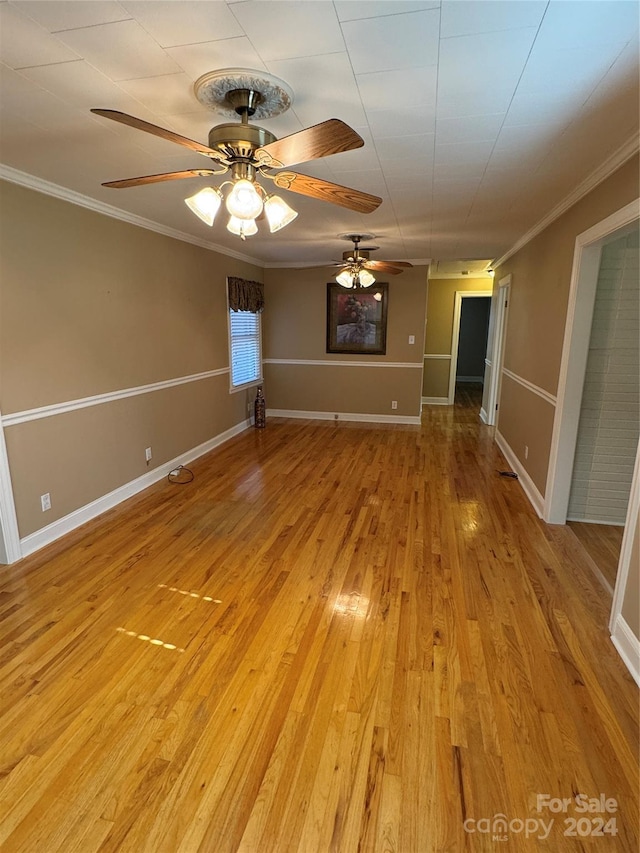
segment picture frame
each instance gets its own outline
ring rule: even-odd
[[[346,289],[336,282],[328,282],[327,287],[327,310],[326,353],[386,355],[386,342],[388,299],[388,283],[376,283],[368,288]]]

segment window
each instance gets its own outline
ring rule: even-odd
[[[257,382],[262,380],[261,361],[261,339],[260,314],[248,311],[237,311],[229,310],[230,359],[231,387],[235,389],[248,384]]]

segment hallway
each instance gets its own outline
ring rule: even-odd
[[[196,479],[187,485],[158,484],[48,548],[4,571],[0,586],[1,696],[0,846],[9,853],[233,853],[396,851],[402,853],[493,850],[496,846],[480,821],[502,814],[510,823],[504,851],[637,850],[638,813],[638,691],[608,637],[609,604],[570,529],[547,526],[536,517],[517,481],[498,476],[507,467],[472,395],[464,394],[453,407],[425,407],[421,427],[271,419],[265,431],[249,430],[191,465]],[[579,813],[575,795],[615,799],[606,812]],[[538,795],[570,799],[565,812],[537,811]],[[525,820],[536,822],[527,838]]]

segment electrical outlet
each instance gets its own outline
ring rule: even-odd
[[[149,447],[145,449],[145,457],[147,464],[151,461],[152,457],[152,451],[151,447]]]
[[[50,492],[45,494],[41,495],[41,507],[43,512],[51,509],[51,501]]]
[[[396,402],[395,400],[391,402],[391,408],[394,410],[396,410],[398,406],[397,401]]]
[[[413,335],[409,335],[408,342],[411,345],[415,344],[415,336]]]
[[[525,459],[528,459],[529,450],[528,446],[525,446],[524,451]]]

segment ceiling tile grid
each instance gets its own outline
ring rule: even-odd
[[[469,258],[501,253],[638,131],[638,6],[631,0],[334,0],[120,0],[0,0],[0,160],[6,165],[219,246],[269,264],[328,262],[343,251],[337,235],[353,229],[375,233],[381,259]],[[363,148],[299,165],[299,172],[382,196],[382,205],[366,216],[296,194],[289,200],[301,213],[294,223],[273,236],[263,230],[242,244],[217,221],[210,229],[190,214],[182,200],[212,180],[201,178],[116,190],[100,186],[106,180],[205,166],[201,156],[166,141],[91,114],[91,107],[116,109],[206,143],[210,127],[230,120],[204,108],[194,96],[193,83],[201,74],[221,68],[248,68],[282,77],[295,93],[290,111],[259,123],[280,138],[335,116],[353,127],[366,142]]]

